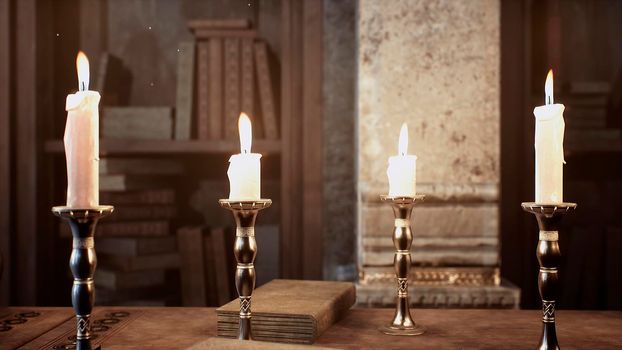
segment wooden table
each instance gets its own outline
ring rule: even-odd
[[[416,310],[414,314],[415,320],[429,329],[423,336],[407,337],[387,336],[376,330],[378,326],[392,319],[393,309],[353,309],[347,317],[329,329],[321,336],[316,345],[346,349],[534,349],[540,336],[540,310],[457,310],[435,309]],[[93,315],[96,337],[93,341],[106,350],[119,349],[183,349],[216,335],[216,314],[214,308],[148,308],[126,307],[97,307]],[[0,321],[12,329],[0,331],[0,349],[49,349],[67,344],[76,330],[71,308],[13,307],[0,310]],[[561,310],[556,313],[558,336],[562,349],[622,349],[622,312],[608,311],[569,311]]]

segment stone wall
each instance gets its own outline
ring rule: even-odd
[[[415,237],[413,245],[414,277],[423,288],[416,288],[415,303],[430,305],[496,306],[513,307],[517,304],[518,291],[502,285],[499,275],[499,200],[500,50],[500,4],[498,0],[456,1],[386,1],[360,0],[358,12],[358,191],[359,225],[359,304],[384,304],[394,300],[385,296],[395,288],[392,279],[393,246],[391,239],[393,216],[388,205],[380,203],[378,196],[389,192],[386,171],[388,157],[397,153],[397,142],[401,123],[408,122],[410,141],[409,153],[418,155],[417,174],[418,192],[427,196],[426,202],[415,208],[413,226]]]

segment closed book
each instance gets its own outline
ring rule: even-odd
[[[154,139],[163,140],[172,138],[172,108],[168,107],[106,107],[103,109],[102,134],[102,138],[119,139]]]
[[[209,78],[208,88],[208,118],[209,128],[208,133],[209,139],[215,140],[222,139],[224,134],[223,125],[223,90],[224,86],[223,79],[223,40],[220,38],[210,38],[208,42],[209,44],[208,74]]]
[[[311,348],[305,345],[279,344],[270,342],[249,340],[230,339],[213,337],[192,346],[187,350],[308,350]],[[335,348],[313,346],[312,350],[330,350]]]
[[[245,113],[255,122],[253,126],[255,137],[260,138],[261,132],[259,132],[260,123],[256,122],[255,113],[255,89],[254,68],[253,39],[245,38],[241,40],[241,60],[240,58],[241,72],[240,90],[241,98],[241,112]]]
[[[2,325],[0,333],[0,349],[22,349],[23,345],[53,329],[63,322],[70,320],[75,323],[75,315],[72,309],[68,308],[11,307],[10,307],[2,307],[0,310],[0,325]]]
[[[119,222],[102,222],[98,224],[96,232],[97,237],[152,237],[165,236],[170,233],[170,225],[168,221],[160,220],[156,221],[141,221]],[[69,225],[61,225],[60,228],[61,237],[70,237],[71,233]]]
[[[169,220],[175,218],[177,215],[177,207],[172,205],[142,205],[138,206],[118,205],[110,216],[105,219],[109,222],[146,220],[150,219],[161,220]]]
[[[100,203],[108,205],[131,205],[152,204],[154,205],[161,204],[159,205],[174,204],[176,197],[174,190],[165,188],[163,189],[152,189],[121,192],[114,192],[106,191],[101,189],[101,177],[100,180],[100,199]]]
[[[131,91],[131,73],[124,65],[121,59],[108,52],[103,52],[99,59],[98,69],[94,80],[94,91],[98,91],[101,96],[100,106],[120,106],[128,104]]]
[[[193,109],[194,79],[195,42],[184,42],[179,45],[177,68],[176,110],[175,117],[175,139],[180,140],[189,140],[191,137],[191,129]]]
[[[203,227],[197,226],[195,227],[183,227],[177,230],[177,242],[181,265],[180,267],[182,306],[207,306],[207,293],[205,279],[205,268],[203,238],[207,230]]]
[[[253,331],[254,339],[258,340],[293,343],[304,343],[311,344],[329,327],[343,317],[356,301],[356,293],[354,284],[347,282],[290,280],[274,280],[254,290],[252,297]],[[226,337],[236,337],[238,332],[239,300],[235,300],[217,309],[218,327],[218,335]]]
[[[168,253],[175,252],[177,249],[176,236],[165,236],[163,237],[98,237],[96,242],[97,246],[96,249],[98,254],[103,254],[134,257],[144,255]]]
[[[208,306],[219,306],[218,293],[216,268],[216,264],[214,252],[212,234],[205,234],[203,237],[203,244],[204,274],[204,280],[206,292],[206,302]]]
[[[135,256],[124,256],[118,255],[98,254],[98,265],[118,271],[136,271],[162,269],[177,269],[180,265],[180,261],[179,254],[175,253],[166,253],[162,254],[158,254]]]
[[[220,228],[215,228],[210,231],[211,241],[215,275],[217,300],[216,305],[220,306],[229,302],[233,296],[235,288],[233,277],[235,269],[235,264],[233,256],[233,237],[235,236],[230,229]]]
[[[210,133],[209,108],[211,104],[209,93],[210,75],[210,49],[209,42],[205,41],[201,41],[197,43],[197,91],[196,95],[197,99],[196,103],[197,109],[197,138],[204,140],[210,138]]]
[[[103,175],[100,175],[99,181],[100,191],[120,191],[141,190],[164,187],[170,184],[171,178],[167,176],[149,175],[121,174],[107,174]]]
[[[166,275],[164,270],[149,270],[125,272],[111,270],[103,267],[98,267],[95,272],[95,285],[112,290],[119,290],[133,288],[147,287],[161,285],[165,283]]]
[[[238,139],[238,119],[241,111],[240,96],[240,38],[228,37],[224,39],[224,126],[226,139]]]
[[[247,29],[251,26],[250,20],[246,19],[199,19],[195,20],[191,20],[186,23],[191,30],[204,29]]]
[[[184,171],[183,165],[179,162],[171,159],[141,158],[136,158],[101,158],[99,164],[99,172],[101,175],[124,174],[149,175],[173,175],[182,174]]]
[[[254,45],[256,71],[257,73],[257,85],[259,90],[261,113],[263,124],[264,133],[266,139],[278,139],[278,131],[274,93],[268,57],[267,43],[258,40]]]
[[[197,40],[209,40],[215,38],[248,38],[252,39],[257,37],[258,35],[257,31],[253,30],[241,30],[219,29],[197,29],[194,31],[194,35]]]

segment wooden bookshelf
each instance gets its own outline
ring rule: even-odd
[[[238,141],[230,140],[220,140],[216,141],[200,140],[191,140],[187,141],[173,140],[133,140],[111,139],[102,139],[100,145],[100,154],[105,155],[155,155],[178,154],[230,154],[239,153],[239,145]],[[252,146],[252,151],[264,154],[277,154],[281,152],[281,142],[278,140],[254,140]],[[45,143],[44,148],[46,153],[64,153],[64,146],[62,140],[50,140]]]

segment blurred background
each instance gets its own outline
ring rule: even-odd
[[[392,1],[358,0],[0,0],[0,244],[1,262],[0,303],[12,305],[70,305],[71,274],[68,267],[72,239],[67,225],[51,214],[50,207],[65,204],[66,174],[63,144],[66,96],[77,90],[75,59],[81,49],[90,59],[90,89],[100,91],[100,175],[101,203],[115,205],[116,213],[100,222],[97,238],[96,305],[221,305],[233,298],[232,215],[218,206],[217,200],[228,196],[227,157],[238,152],[237,117],[244,110],[253,122],[253,150],[262,153],[262,196],[275,204],[258,216],[258,285],[275,278],[347,280],[357,283],[358,306],[389,306],[395,301],[391,209],[378,200],[388,189],[386,171],[388,157],[396,153],[399,128],[406,121],[410,131],[410,152],[418,155],[417,187],[428,199],[415,209],[411,303],[422,307],[505,308],[538,308],[536,244],[538,231],[534,217],[522,211],[519,203],[534,200],[534,107],[544,103],[544,80],[549,67],[555,71],[555,101],[566,105],[564,200],[579,203],[576,211],[564,219],[561,238],[561,309],[622,309],[622,217],[618,201],[622,193],[622,0],[558,0]]]

